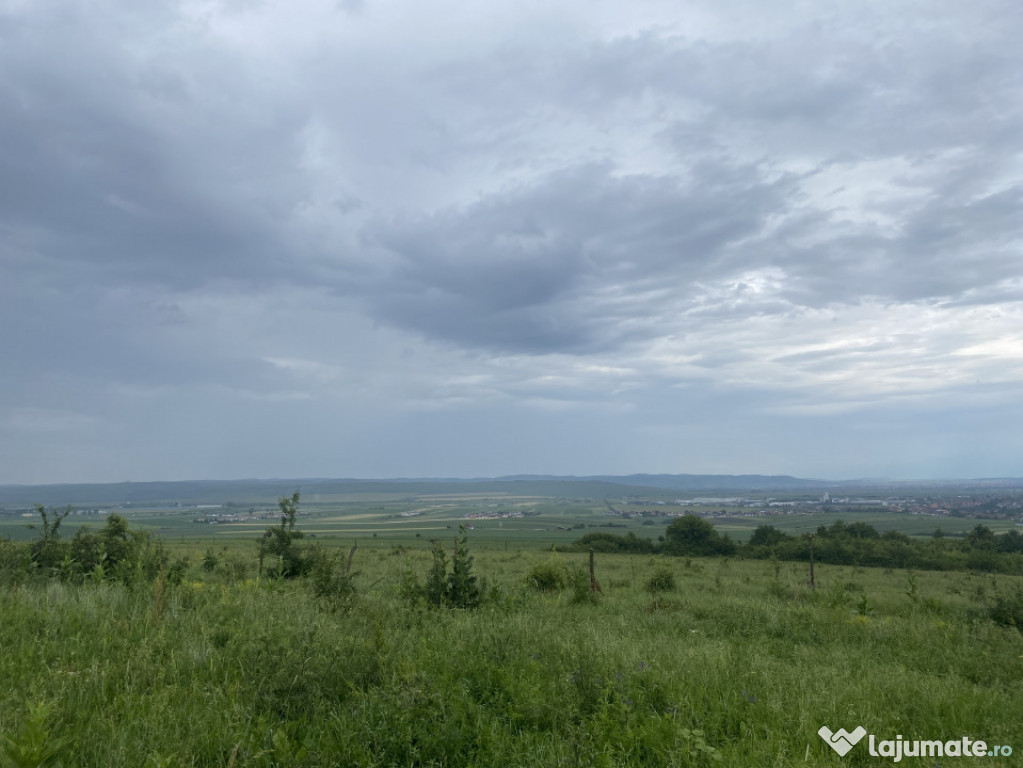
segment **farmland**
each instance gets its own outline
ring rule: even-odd
[[[676,504],[677,491],[587,483],[528,482],[481,484],[453,483],[448,485],[379,483],[369,487],[341,487],[340,492],[324,493],[303,490],[301,524],[306,533],[328,541],[346,542],[357,538],[362,546],[410,544],[440,536],[464,523],[472,525],[477,548],[549,547],[575,541],[583,530],[605,530],[656,539],[674,517],[691,512],[709,517],[718,529],[739,541],[747,540],[757,526],[769,524],[791,534],[808,533],[839,520],[864,522],[883,532],[891,529],[913,536],[930,536],[938,529],[948,536],[964,535],[981,522],[997,533],[1015,529],[1023,519],[1023,509],[1011,508],[1003,515],[980,517],[967,514],[912,514],[902,510],[898,497],[893,497],[890,507],[815,503],[819,497],[793,491],[779,497],[799,506],[770,507],[770,496],[718,503]],[[100,526],[108,513],[117,512],[134,526],[172,541],[254,539],[276,518],[276,496],[247,489],[244,501],[233,501],[214,492],[185,501],[123,501],[121,488],[100,503],[77,504],[64,524],[70,532],[83,525]],[[38,518],[29,501],[0,508],[0,535],[23,541],[35,535],[29,527]],[[287,494],[302,484],[295,480],[295,485],[279,484],[272,489]],[[947,503],[962,495],[957,491],[939,499]],[[1017,504],[1018,489],[1003,497]],[[59,497],[59,505],[76,496]]]

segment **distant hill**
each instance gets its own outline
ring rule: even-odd
[[[760,491],[829,488],[837,484],[832,481],[804,479],[788,476],[738,475],[697,475],[681,474],[677,475],[663,474],[653,475],[639,474],[617,477],[596,477],[592,478],[620,484],[690,491],[727,490]]]

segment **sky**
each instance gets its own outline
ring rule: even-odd
[[[0,483],[108,482],[213,478],[498,476],[510,474],[757,473],[833,479],[1023,477],[1023,6],[1014,0],[841,2],[834,0],[489,0],[485,3],[394,0],[94,0],[0,0]]]

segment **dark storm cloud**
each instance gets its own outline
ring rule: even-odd
[[[379,286],[374,305],[383,319],[461,343],[518,351],[577,351],[618,343],[627,331],[617,324],[628,315],[649,311],[621,298],[640,297],[654,288],[671,292],[670,302],[683,302],[692,296],[694,282],[749,266],[739,244],[759,233],[766,218],[784,210],[787,182],[766,180],[754,167],[729,167],[707,163],[698,166],[689,177],[615,176],[607,166],[588,166],[554,174],[538,183],[495,194],[472,206],[417,219],[376,222],[368,233],[372,241],[402,259],[386,283]]]

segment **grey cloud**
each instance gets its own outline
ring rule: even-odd
[[[121,480],[117,460],[151,476],[166,465],[193,476],[229,455],[249,457],[220,467],[314,466],[327,474],[372,450],[385,460],[357,465],[375,474],[423,471],[416,435],[452,427],[451,448],[517,428],[521,441],[487,467],[471,451],[431,456],[433,472],[518,471],[542,434],[562,449],[600,442],[617,461],[621,435],[638,446],[636,422],[667,429],[637,463],[744,447],[743,461],[756,462],[792,422],[769,416],[772,406],[812,415],[839,399],[839,409],[871,408],[886,425],[895,392],[943,392],[900,425],[926,433],[926,420],[975,395],[955,383],[991,374],[1010,391],[1016,383],[1021,193],[1017,158],[1023,147],[1023,75],[1017,38],[1023,11],[1013,2],[935,0],[924,16],[885,2],[860,6],[745,3],[728,12],[707,2],[708,33],[687,29],[670,6],[629,8],[629,33],[593,22],[588,6],[498,8],[497,23],[454,9],[451,21],[415,9],[405,17],[361,0],[287,5],[241,0],[203,5],[98,3],[77,7],[42,1],[0,11],[0,313],[5,368],[0,371],[0,421],[76,433],[78,459]],[[292,429],[296,413],[317,450],[267,458],[259,435]],[[49,478],[53,443],[41,438],[30,451],[0,440],[0,455]],[[818,424],[808,415],[786,449],[810,461]],[[151,459],[84,460],[117,444],[146,445]],[[446,411],[417,421],[402,414],[437,400]],[[210,442],[199,465],[187,446],[197,433]],[[550,408],[575,402],[586,406],[566,421]],[[856,430],[835,414],[828,426],[846,437]],[[362,419],[358,439],[345,444],[349,424]],[[1006,429],[998,451],[1018,445]]]
[[[402,257],[388,283],[377,286],[378,296],[372,303],[382,319],[450,340],[501,349],[579,351],[589,346],[614,343],[624,331],[613,326],[623,308],[608,299],[618,293],[641,293],[653,286],[669,287],[681,298],[691,293],[691,282],[746,267],[747,258],[730,252],[744,239],[757,234],[767,216],[783,211],[785,183],[764,180],[755,168],[699,167],[691,178],[636,176],[616,177],[607,166],[591,166],[558,173],[540,183],[495,195],[473,206],[420,219],[376,222],[369,235],[378,245]],[[642,307],[628,306],[627,311],[644,313]]]
[[[968,295],[972,303],[1004,300],[1006,281],[1019,275],[1019,256],[1023,238],[1023,228],[1018,213],[1023,205],[1023,188],[1013,187],[976,199],[960,200],[949,194],[928,194],[919,208],[901,217],[895,232],[881,231],[871,224],[852,225],[823,210],[801,216],[779,231],[763,248],[775,253],[775,263],[786,269],[790,277],[785,295],[799,305],[818,307],[831,302],[855,302],[868,297],[889,301],[958,301]],[[817,240],[811,247],[791,243],[806,237]]]
[[[34,233],[55,262],[96,268],[99,279],[150,281],[181,288],[224,277],[242,278],[262,270],[272,271],[282,244],[267,223],[284,203],[269,188],[285,189],[288,185],[288,150],[296,125],[275,116],[254,127],[242,125],[243,115],[233,114],[231,88],[210,103],[210,89],[240,75],[225,73],[191,93],[182,74],[134,58],[101,22],[83,15],[80,29],[68,22],[50,19],[25,24],[7,37],[4,72],[0,76],[0,98],[8,105],[0,129],[0,224]],[[39,59],[38,52],[55,46],[71,49],[71,64],[64,58]],[[218,111],[228,118],[218,125],[212,120]]]

